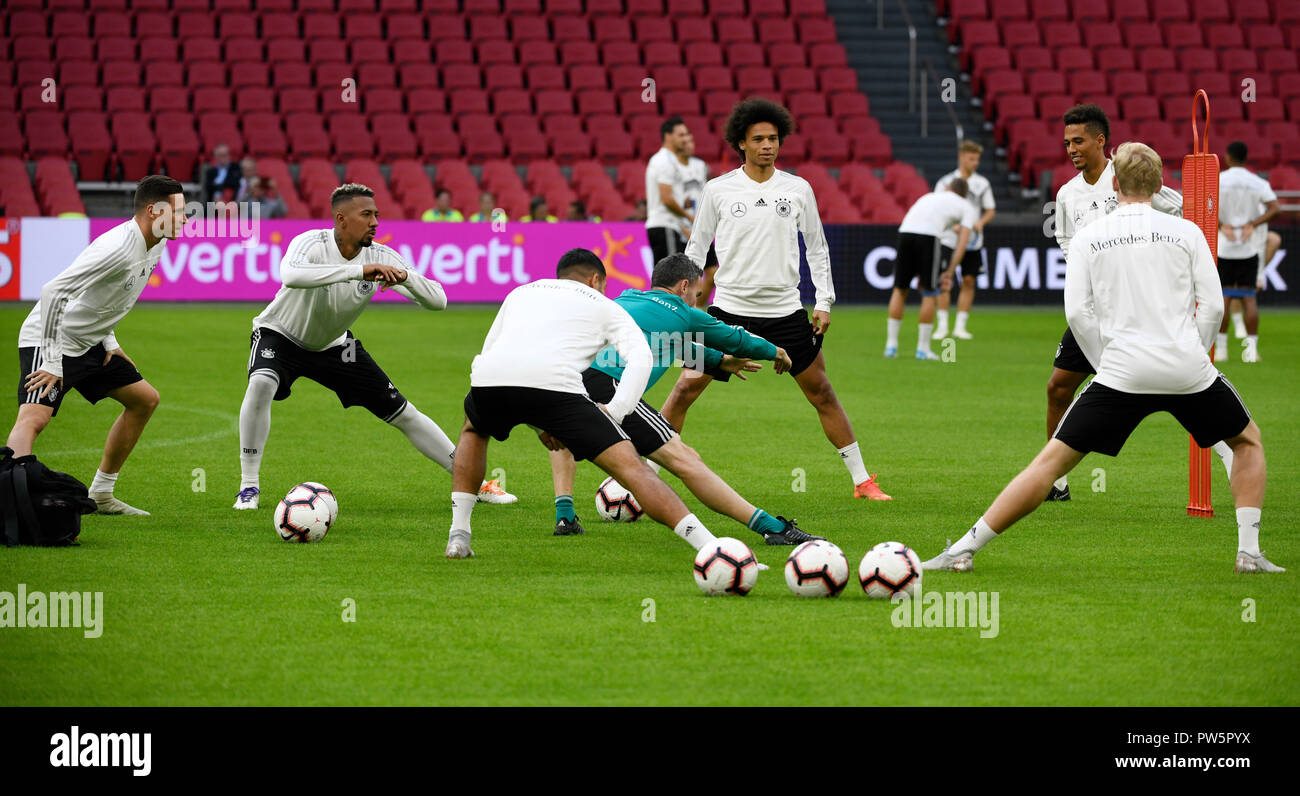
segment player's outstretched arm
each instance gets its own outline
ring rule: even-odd
[[[1069,327],[1085,356],[1094,369],[1098,367],[1103,348],[1099,322],[1095,312],[1093,291],[1088,271],[1089,267],[1088,253],[1076,237],[1072,246],[1066,269],[1064,295],[1065,310]]]

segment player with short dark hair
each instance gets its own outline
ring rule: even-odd
[[[716,275],[716,299],[707,311],[720,321],[740,327],[785,349],[793,361],[790,371],[809,403],[816,409],[823,428],[855,482],[855,497],[889,500],[866,469],[850,421],[827,376],[821,346],[830,322],[830,308],[835,299],[828,248],[811,186],[801,177],[774,168],[781,144],[793,131],[793,122],[787,109],[766,99],[750,98],[735,105],[726,125],[726,139],[742,160],[741,166],[710,181],[705,188],[686,253],[699,266],[704,266],[710,241],[715,245],[720,265]],[[728,380],[731,373],[712,369],[702,376],[686,372],[679,378],[661,413],[681,432],[687,410],[714,378]],[[799,235],[803,235],[816,301],[811,323],[799,297],[800,258]]]
[[[1226,303],[1234,298],[1243,302],[1245,335],[1242,363],[1258,362],[1258,332],[1259,316],[1256,298],[1256,284],[1263,267],[1255,230],[1264,226],[1279,213],[1278,199],[1267,181],[1245,168],[1248,152],[1244,142],[1232,141],[1226,149],[1227,168],[1219,176],[1219,196],[1218,267]],[[1219,362],[1228,360],[1228,320],[1226,314],[1217,338],[1214,360]]]
[[[684,251],[686,242],[683,230],[693,222],[695,211],[680,204],[685,201],[684,184],[687,178],[680,156],[691,133],[680,116],[670,116],[660,125],[661,147],[649,160],[645,173],[647,206],[646,215],[646,231],[654,263],[667,256]]]
[[[965,256],[967,242],[978,219],[978,209],[967,201],[968,185],[964,178],[958,177],[946,181],[946,187],[919,197],[906,214],[900,225],[893,288],[888,310],[885,358],[897,358],[898,338],[911,281],[916,278],[922,296],[918,327],[918,339],[915,356],[918,360],[939,360],[939,356],[932,351],[931,345],[936,296],[950,289],[954,272]],[[941,235],[955,226],[960,230],[952,248],[942,248]]]
[[[280,263],[282,285],[272,302],[254,319],[248,368],[248,384],[240,412],[241,482],[234,509],[257,510],[260,496],[260,467],[269,433],[272,400],[286,400],[296,379],[306,377],[335,392],[344,407],[361,406],[402,432],[421,453],[451,473],[454,447],[445,433],[402,395],[350,329],[376,294],[376,283],[382,284],[380,291],[392,289],[428,310],[443,310],[448,302],[441,285],[409,269],[401,255],[388,246],[374,242],[379,216],[372,189],[360,184],[343,184],[331,194],[334,228],[305,232],[291,240]],[[494,481],[482,484],[481,494],[487,502],[511,503],[516,501]]]
[[[943,190],[952,180],[961,179],[967,183],[966,200],[981,214],[972,227],[966,251],[960,261],[961,279],[957,314],[951,336],[961,339],[972,339],[967,325],[975,294],[977,277],[984,273],[987,265],[982,231],[996,214],[995,202],[992,187],[987,178],[977,172],[983,148],[976,141],[964,140],[959,147],[958,168],[940,178],[935,185],[935,192]],[[943,289],[937,297],[936,310],[937,320],[933,338],[942,339],[948,336],[951,292]],[[940,235],[940,261],[948,260],[957,244],[958,231],[950,228]]]
[[[642,332],[625,309],[604,296],[606,273],[600,258],[586,249],[573,249],[559,259],[556,279],[541,279],[513,289],[502,304],[471,368],[471,387],[464,401],[466,420],[460,436],[453,477],[452,518],[445,556],[454,559],[472,557],[470,520],[477,497],[470,490],[484,477],[489,439],[506,440],[517,425],[530,425],[549,450],[568,449],[576,460],[588,459],[624,485],[652,518],[668,526],[697,550],[715,538],[682,501],[639,457],[621,424],[636,409],[652,371],[651,351]],[[588,397],[582,375],[605,346],[612,346],[626,366],[614,392],[603,405]]]
[[[68,389],[75,389],[92,404],[108,396],[124,407],[105,440],[104,455],[88,491],[102,514],[148,515],[113,496],[118,475],[160,401],[158,393],[143,377],[116,340],[114,330],[140,297],[163,252],[166,240],[178,238],[185,223],[185,203],[182,183],[164,175],[151,175],[139,181],[134,197],[134,217],[97,237],[69,266],[42,288],[40,301],[30,311],[19,332],[19,362],[18,413],[6,444],[19,456],[31,454],[37,437],[58,411]]]
[[[737,327],[725,324],[693,306],[701,285],[701,269],[685,254],[666,256],[654,266],[651,291],[627,289],[614,301],[629,313],[646,337],[654,362],[647,390],[678,360],[697,368],[720,368],[739,374],[759,369],[752,359],[774,359],[778,374],[790,366],[789,356],[780,348]],[[795,545],[818,538],[805,533],[791,520],[769,514],[748,502],[707,466],[696,451],[685,444],[659,412],[642,398],[621,424],[638,453],[682,479],[683,484],[710,509],[734,519],[760,535],[770,545]],[[552,451],[551,458],[556,494],[557,517],[555,536],[585,533],[571,507],[576,462],[568,451]],[[581,374],[588,395],[598,402],[610,401],[623,377],[624,367],[611,347],[598,353],[593,364]]]
[[[967,534],[923,565],[925,569],[969,571],[976,551],[1040,505],[1056,480],[1070,471],[1091,451],[1114,457],[1144,418],[1160,410],[1170,412],[1203,448],[1224,439],[1235,453],[1230,485],[1237,514],[1238,540],[1235,568],[1238,573],[1285,572],[1265,558],[1258,545],[1266,469],[1260,431],[1238,393],[1206,356],[1225,309],[1213,258],[1202,231],[1194,223],[1155,211],[1150,202],[1161,189],[1161,158],[1147,146],[1132,142],[1121,145],[1114,155],[1111,180],[1118,197],[1118,208],[1074,235],[1066,266],[1065,311],[1079,348],[1097,375],[1070,405],[1055,434],[1030,465],[1009,484]]]

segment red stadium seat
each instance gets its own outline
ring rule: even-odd
[[[533,114],[531,93],[523,89],[500,89],[492,92],[491,101],[493,112],[498,117],[515,114],[522,115],[529,115]],[[507,129],[503,123],[503,129]]]
[[[1245,38],[1241,27],[1235,23],[1219,23],[1217,24],[1207,24],[1203,26],[1205,44],[1216,50],[1245,47]]]
[[[1162,99],[1166,97],[1181,97],[1185,98],[1193,95],[1187,75],[1179,70],[1162,70],[1152,74],[1151,81],[1151,87],[1154,94]]]
[[[156,142],[152,129],[152,119],[146,114],[123,113],[114,115],[110,120],[114,152],[122,171],[121,178],[127,181],[136,181],[146,176],[151,172],[155,156]]]
[[[1286,118],[1285,109],[1282,101],[1274,97],[1259,97],[1254,102],[1248,103],[1248,114],[1251,120],[1257,122],[1283,122]]]
[[[559,49],[561,63],[566,65],[585,64],[599,65],[599,51],[587,42],[563,42]]]
[[[977,95],[983,92],[982,81],[985,74],[992,69],[1010,69],[1012,65],[1012,55],[1009,49],[996,46],[986,46],[979,49],[972,55],[971,62],[972,89]]]
[[[723,50],[719,45],[712,42],[693,41],[685,45],[683,51],[685,62],[692,67],[715,66],[722,66],[725,62]]]
[[[805,48],[799,44],[790,42],[788,43],[777,43],[767,46],[767,64],[775,69],[781,69],[807,66],[807,54]]]
[[[232,94],[231,90],[224,87],[210,87],[197,88],[191,95],[191,108],[195,114],[216,113],[226,113],[231,111],[233,106]]]
[[[1044,46],[1054,49],[1067,46],[1082,46],[1083,42],[1082,35],[1078,24],[1070,20],[1056,20],[1041,23]]]
[[[65,87],[76,85],[100,85],[99,78],[99,66],[96,62],[88,60],[64,61],[59,64],[59,84]],[[153,84],[160,85],[169,85],[174,84],[180,80],[179,69],[175,74],[159,76],[167,79],[160,80]],[[150,80],[155,76],[150,75]]]
[[[538,116],[546,118],[554,114],[572,114],[574,107],[572,95],[567,89],[537,90],[533,96],[535,109]]]
[[[543,16],[533,16],[511,15],[510,20],[510,26],[511,40],[518,44],[529,41],[548,41],[550,37],[550,30],[548,20]]]
[[[1076,70],[1085,69],[1089,70],[1094,68],[1094,59],[1091,51],[1084,47],[1064,47],[1056,52],[1056,64],[1058,69],[1068,73]]]
[[[453,64],[442,68],[442,87],[450,92],[462,89],[477,89],[483,85],[482,76],[478,66],[465,64]]]
[[[1107,46],[1122,46],[1123,42],[1119,26],[1113,23],[1098,23],[1083,27],[1085,45],[1094,50]]]
[[[519,44],[518,51],[519,62],[531,68],[536,65],[550,65],[559,63],[558,52],[554,44],[548,41],[527,41]]]
[[[1214,51],[1201,47],[1189,47],[1176,50],[1179,69],[1188,72],[1213,68],[1216,63]]]
[[[147,93],[149,109],[156,114],[163,112],[188,112],[191,108],[190,92],[182,87],[159,87]],[[131,95],[138,93],[143,98],[144,94],[138,87],[120,86],[108,90],[106,110],[110,112],[117,110],[139,110],[126,106],[132,102]],[[115,106],[120,100],[122,107]],[[228,106],[222,110],[230,110]]]
[[[866,95],[859,93],[838,93],[831,96],[829,100],[831,116],[839,122],[843,130],[848,122],[845,120],[855,120],[859,117],[870,117],[869,104]]]
[[[732,42],[726,46],[726,63],[733,68],[740,68],[750,66],[765,66],[767,62],[764,48],[760,44],[744,42]]]
[[[207,86],[224,86],[228,84],[227,70],[223,61],[218,60],[210,61],[195,61],[190,63],[186,69],[185,85],[192,89]],[[147,80],[154,80],[151,75]],[[152,85],[161,85],[156,82]]]
[[[284,114],[293,113],[317,113],[319,109],[319,102],[316,90],[311,88],[297,87],[279,89],[277,106],[280,113]]]
[[[129,37],[106,37],[96,40],[96,59],[101,62],[125,60],[132,61],[137,60],[137,50],[136,41]]]
[[[670,91],[662,94],[658,99],[661,110],[665,116],[674,115],[697,115],[701,113],[701,101],[699,95],[693,91]]]
[[[100,181],[108,178],[107,169],[112,157],[112,138],[107,127],[107,118],[103,113],[82,113],[69,114],[70,130],[70,139],[81,180]]]
[[[1111,93],[1121,96],[1136,95],[1144,95],[1148,93],[1149,89],[1147,78],[1144,73],[1137,71],[1117,71],[1110,74],[1110,87]]]
[[[846,67],[835,67],[820,70],[818,74],[818,82],[823,92],[828,94],[842,92],[854,92],[858,90],[857,71]]]
[[[445,93],[438,89],[417,87],[404,89],[405,103],[409,113],[413,115],[425,113],[436,114],[444,114],[447,106]]]
[[[992,18],[1003,20],[1025,20],[1030,19],[1028,3],[1024,0],[989,0],[989,11]]]
[[[55,42],[54,59],[58,61],[71,60],[95,60],[94,42],[90,37],[70,36],[59,37]]]
[[[767,20],[757,24],[757,29],[759,41],[767,45],[783,42],[797,42],[798,38],[793,20],[776,18]]]
[[[599,61],[607,67],[630,64],[640,64],[641,56],[637,45],[629,41],[611,41],[603,44],[599,47],[600,55]]]
[[[847,53],[843,45],[836,42],[821,42],[807,46],[808,61],[810,66],[816,69],[831,67],[848,68]]]
[[[1054,70],[1052,51],[1048,47],[1028,46],[1015,49],[1015,60],[1016,68],[1023,72],[1030,73],[1045,70]]]
[[[1013,21],[1001,23],[1001,41],[1003,45],[1011,49],[1030,46],[1039,46],[1043,43],[1037,24],[1031,21]]]
[[[484,85],[489,90],[505,89],[507,88],[520,89],[524,88],[524,73],[521,67],[514,65],[495,64],[484,69]]]
[[[441,85],[436,67],[427,63],[407,63],[399,65],[399,81],[404,90],[408,91],[408,99],[410,89],[440,89]]]
[[[800,67],[781,69],[777,74],[779,90],[787,93],[792,92],[805,91],[814,92],[818,90],[816,75],[811,69]]]
[[[1104,73],[1096,70],[1077,70],[1070,73],[1068,79],[1071,94],[1077,95],[1105,92],[1107,84]]]
[[[234,94],[236,113],[241,115],[253,112],[264,112],[275,109],[276,105],[274,92],[271,88],[255,87],[247,87]]]
[[[1172,50],[1152,48],[1144,50],[1138,54],[1138,69],[1150,75],[1156,72],[1177,69],[1176,57]]]
[[[821,43],[834,43],[838,41],[835,24],[830,18],[821,17],[819,18],[808,18],[800,19],[797,24],[797,29],[799,36],[799,41],[806,45]]]
[[[587,18],[579,16],[564,16],[551,19],[553,33],[552,40],[557,42],[568,41],[591,41],[593,36],[590,24]],[[635,40],[643,43],[647,41],[638,28],[638,34]]]
[[[1232,19],[1227,0],[1197,0],[1191,5],[1194,18],[1201,23],[1222,22],[1227,22]]]
[[[720,91],[730,91],[734,90],[733,72],[730,68],[719,66],[699,66],[694,71],[694,85],[697,91],[704,93]]]
[[[457,117],[467,114],[489,114],[488,92],[477,89],[462,89],[453,92],[449,95],[450,102],[449,110],[452,116]]]
[[[1278,48],[1265,50],[1260,55],[1260,67],[1264,72],[1274,75],[1282,73],[1292,73],[1300,71],[1300,63],[1295,52],[1290,50]]]
[[[1281,29],[1272,25],[1264,24],[1251,25],[1246,28],[1246,34],[1247,46],[1254,50],[1259,51],[1277,48],[1285,48],[1285,38]]]
[[[775,73],[770,68],[760,66],[740,68],[735,71],[736,87],[739,92],[748,95],[771,95],[775,93]]]
[[[675,66],[680,65],[683,61],[679,45],[673,42],[663,41],[656,41],[645,45],[643,49],[643,59],[646,67]]]
[[[1227,49],[1219,53],[1219,63],[1220,69],[1226,72],[1247,74],[1258,70],[1258,63],[1255,52],[1247,49]]]
[[[1163,36],[1159,27],[1154,22],[1131,22],[1122,28],[1126,46],[1133,49],[1164,46]]]
[[[1146,0],[1125,0],[1121,3],[1114,3],[1113,16],[1114,21],[1126,27],[1136,22],[1143,22],[1152,18]]]
[[[611,16],[595,18],[592,22],[593,39],[596,43],[615,42],[634,42],[631,23],[627,18]]]
[[[384,21],[385,37],[395,42],[400,40],[413,39],[428,42],[425,30],[425,22],[422,15],[411,13],[394,13],[388,15]],[[464,27],[459,20],[453,17],[454,27],[458,27],[463,35]]]
[[[1026,88],[1028,93],[1035,98],[1050,94],[1063,94],[1067,91],[1065,78],[1062,73],[1055,71],[1038,71],[1029,75]]]

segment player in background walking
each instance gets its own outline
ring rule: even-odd
[[[1266,467],[1260,431],[1238,393],[1207,356],[1224,311],[1222,295],[1209,246],[1196,224],[1155,211],[1150,201],[1161,188],[1161,158],[1143,143],[1123,143],[1115,153],[1112,179],[1118,192],[1119,208],[1080,231],[1072,240],[1066,271],[1065,306],[1068,322],[1086,359],[1096,366],[1096,376],[1071,404],[1055,434],[1030,465],[1013,480],[967,533],[922,567],[969,572],[975,552],[1040,505],[1056,479],[1071,471],[1091,451],[1114,457],[1144,418],[1160,410],[1170,412],[1203,447],[1224,439],[1234,452],[1234,469],[1230,483],[1239,526],[1235,571],[1242,573],[1286,571],[1268,561],[1258,547]]]
[[[451,473],[454,447],[444,431],[405,398],[349,329],[374,298],[377,282],[430,310],[443,310],[448,302],[441,285],[408,268],[402,256],[389,247],[374,241],[379,215],[372,190],[360,184],[345,184],[331,194],[334,228],[313,230],[294,237],[285,252],[280,269],[283,284],[272,301],[254,320],[248,368],[248,384],[239,415],[241,481],[234,509],[257,510],[260,496],[260,467],[270,429],[272,400],[285,400],[298,377],[310,378],[335,393],[344,407],[361,406],[402,432],[421,453]],[[479,497],[487,502],[512,503],[516,501],[494,481],[482,484]]]
[[[978,209],[967,201],[967,182],[959,177],[947,181],[946,188],[923,195],[909,209],[900,225],[893,288],[888,309],[885,358],[897,358],[898,338],[911,281],[916,277],[922,298],[919,314],[918,336],[915,358],[919,360],[939,360],[939,356],[932,351],[931,345],[936,296],[950,291],[953,274],[967,249],[967,243],[978,218]],[[959,229],[953,249],[940,247],[940,235],[955,226]]]
[[[790,372],[809,403],[816,409],[824,432],[852,476],[855,497],[890,500],[866,469],[850,421],[828,378],[821,346],[830,324],[830,308],[835,299],[828,248],[812,189],[805,179],[774,168],[782,141],[794,132],[794,123],[786,108],[765,99],[753,98],[737,103],[726,124],[725,139],[741,157],[743,165],[710,181],[705,188],[686,253],[699,266],[704,266],[710,241],[715,245],[720,265],[715,278],[716,300],[707,312],[723,322],[738,326],[785,349],[793,362]],[[714,379],[728,380],[731,374],[721,371],[707,371],[705,375],[682,373],[661,412],[680,433],[688,409]],[[799,297],[800,259],[799,237],[802,233],[816,296],[811,323]]]
[[[182,183],[161,174],[141,179],[134,195],[134,217],[99,236],[60,274],[42,287],[40,300],[29,313],[19,332],[19,362],[18,413],[6,444],[19,456],[31,454],[37,437],[57,413],[68,389],[75,389],[93,405],[108,396],[124,407],[108,433],[101,462],[88,491],[101,514],[148,515],[113,496],[119,473],[159,403],[159,394],[143,377],[116,339],[115,328],[137,302],[164,251],[165,241],[177,239],[186,221]]]
[[[1218,266],[1225,302],[1235,298],[1240,299],[1244,307],[1245,338],[1241,358],[1243,363],[1258,363],[1258,334],[1259,316],[1256,298],[1256,285],[1262,271],[1261,255],[1253,238],[1256,229],[1267,224],[1280,211],[1276,195],[1266,180],[1246,169],[1247,147],[1243,142],[1235,141],[1229,144],[1226,151],[1227,168],[1219,176],[1219,209]],[[1226,316],[1217,338],[1214,358],[1215,362],[1228,360],[1228,320]]]
[[[963,179],[967,185],[966,200],[981,214],[972,227],[966,251],[960,262],[961,279],[957,314],[952,336],[961,339],[971,339],[967,325],[975,294],[977,277],[985,272],[987,264],[983,230],[996,214],[993,191],[988,179],[977,172],[983,148],[975,141],[963,141],[959,149],[959,168],[939,178],[935,186],[935,193],[943,191],[953,179]],[[938,295],[936,308],[937,322],[932,338],[939,340],[948,336],[951,290],[943,290]],[[941,261],[948,262],[957,246],[958,228],[948,228],[940,235]]]

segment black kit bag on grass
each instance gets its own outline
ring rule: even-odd
[[[9,447],[0,447],[0,520],[5,545],[64,546],[75,544],[81,528],[81,515],[96,511],[97,505],[88,496],[88,488],[73,476],[50,469],[31,455],[15,457]]]

